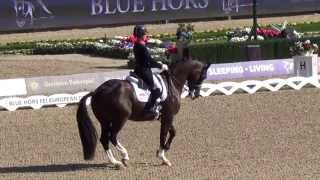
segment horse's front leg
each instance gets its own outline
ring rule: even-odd
[[[167,152],[169,150],[171,145],[172,141],[176,135],[176,131],[174,126],[172,124],[169,130],[169,137],[166,143],[165,144],[164,148]]]
[[[163,164],[170,166],[172,165],[171,162],[167,159],[165,155],[165,151],[169,149],[170,147],[170,145],[175,135],[175,129],[174,129],[172,124],[173,122],[173,118],[171,117],[165,117],[167,118],[163,118],[161,122],[160,139],[160,148],[157,152],[158,157],[163,161]],[[167,142],[167,139],[168,132],[170,132],[170,136]]]

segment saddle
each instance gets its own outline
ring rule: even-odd
[[[129,72],[131,73],[125,78],[128,82],[132,83],[131,84],[134,88],[135,93],[138,100],[138,101],[143,102],[148,102],[150,94],[151,94],[150,87],[140,78],[133,72]],[[161,75],[159,74],[153,73],[153,78],[155,87],[160,89],[161,94],[160,98],[160,102],[165,101],[165,100],[167,97],[168,93],[167,88]]]

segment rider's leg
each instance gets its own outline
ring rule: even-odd
[[[161,93],[160,94],[160,90],[159,88],[155,88],[151,90],[150,98],[149,99],[145,106],[145,110],[147,111],[151,111],[154,112],[155,107],[157,99],[160,97]]]
[[[150,88],[151,93],[148,102],[146,104],[144,109],[147,111],[155,113],[154,108],[156,104],[157,99],[161,96],[161,94],[160,89],[155,87],[151,70],[149,69],[148,69],[144,71],[144,80],[148,85]]]

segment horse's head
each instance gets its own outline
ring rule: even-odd
[[[200,92],[201,86],[207,75],[207,71],[210,65],[211,64],[206,64],[199,61],[195,61],[190,59],[186,59],[188,60],[183,60],[179,61],[173,66],[173,70],[175,77],[181,81],[180,83],[184,83],[187,82],[187,84],[189,91],[189,95],[192,99],[196,99],[200,96]]]
[[[14,8],[16,15],[16,22],[19,28],[20,27],[24,27],[28,21],[31,25],[33,21],[33,13],[35,9],[34,5],[31,2],[23,0],[14,0]]]
[[[204,80],[206,79],[207,75],[207,71],[210,65],[211,64],[205,64],[198,61],[193,61],[192,67],[187,77],[187,82],[189,90],[189,96],[193,99],[195,99],[199,97],[200,96],[200,92],[201,86]]]

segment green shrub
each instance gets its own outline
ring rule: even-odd
[[[201,43],[194,43],[190,45],[191,54],[193,58],[198,59],[202,61],[213,63],[227,63],[234,62],[247,61],[247,45],[255,44],[259,44],[261,48],[261,55],[263,60],[274,59],[289,58],[291,57],[289,47],[293,45],[295,41],[291,41],[284,39],[275,39],[273,40],[258,41],[252,42],[251,41],[245,42],[234,43],[226,42],[221,42],[217,43],[213,42]],[[310,37],[309,39],[316,44],[320,44],[320,37]]]
[[[270,59],[287,58],[291,57],[289,50],[289,47],[293,45],[294,42],[283,39],[271,39],[255,42],[247,42],[231,43],[226,41],[227,37],[226,36],[227,29],[223,29],[225,30],[213,31],[193,32],[193,37],[194,43],[190,45],[191,54],[194,58],[213,63],[227,63],[232,62],[247,61],[247,44],[259,44],[261,48],[262,59]],[[96,56],[100,56],[113,58],[130,59],[129,55],[130,50],[120,48],[109,43],[108,38],[102,38],[103,40],[98,42],[99,39],[88,39],[66,40],[45,41],[33,42],[24,42],[8,43],[0,46],[0,54],[64,54],[73,53],[88,54]],[[320,29],[320,22],[313,22],[309,23],[306,23],[294,25],[288,24],[299,32],[310,32],[309,35],[316,35]],[[166,41],[177,41],[175,34],[159,34],[154,37]],[[151,53],[156,59],[163,60],[163,52],[158,52],[156,51]],[[320,37],[306,37],[315,43],[320,44]]]
[[[129,54],[128,50],[110,46],[110,45],[103,43],[91,42],[85,41],[79,42],[55,42],[47,43],[49,42],[41,43],[37,43],[34,48],[33,51],[34,54],[68,54],[73,53],[88,54],[96,56],[108,57],[120,59],[125,59],[127,58]]]
[[[291,27],[293,27],[296,31],[301,32],[307,32],[316,31],[320,31],[320,22],[307,22],[299,24],[293,26],[291,24]]]
[[[9,51],[14,50],[27,49],[31,49],[35,46],[36,42],[15,42],[13,43],[9,43],[2,45],[0,45],[0,51]]]

